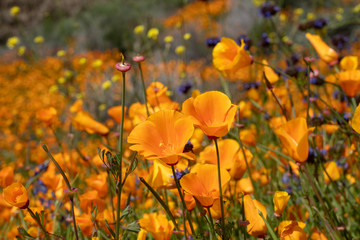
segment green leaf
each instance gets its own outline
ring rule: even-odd
[[[19,227],[18,230],[18,231],[20,234],[21,235],[27,238],[31,239],[35,239],[37,238],[33,237],[28,233],[27,232],[23,227]]]
[[[113,238],[115,239],[115,233],[111,228],[109,225],[108,221],[105,219],[105,222],[106,226],[108,229]]]
[[[131,206],[129,204],[122,212],[120,218],[121,219],[122,219],[127,216],[133,213],[133,210]]]
[[[122,227],[125,230],[127,230],[131,232],[138,233],[140,231],[140,227],[137,222],[138,221],[135,221],[131,223],[126,226]]]

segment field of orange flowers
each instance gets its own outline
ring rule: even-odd
[[[47,40],[38,35],[28,47],[17,35],[7,39],[7,49],[0,61],[0,239],[43,239],[90,240],[149,239],[161,240],[178,239],[306,239],[317,240],[360,239],[360,183],[356,179],[360,179],[360,68],[359,64],[360,48],[360,4],[350,0],[315,4],[308,10],[282,2],[252,1],[261,20],[250,34],[232,37],[224,31],[231,27],[225,17],[237,3],[229,0],[190,1],[155,26],[141,22],[131,30],[135,40],[133,48],[123,52],[116,50],[79,52],[71,43],[48,54],[43,47]],[[15,6],[8,11],[15,19],[22,9]]]

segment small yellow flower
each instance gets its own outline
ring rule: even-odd
[[[11,16],[15,17],[19,14],[20,10],[20,7],[16,6],[13,6],[10,10],[10,12]]]
[[[99,67],[103,64],[102,60],[98,59],[96,60],[92,63],[92,67],[94,68],[98,68]]]
[[[336,20],[340,21],[340,20],[344,19],[343,18],[342,14],[339,13],[335,15]]]
[[[41,36],[36,36],[34,39],[34,43],[39,44],[43,43],[44,42],[44,38]]]
[[[356,13],[360,12],[360,4],[358,4],[353,8],[353,12]]]
[[[155,28],[151,28],[151,30],[150,28],[147,34],[147,37],[153,39],[153,40],[157,40],[159,33],[159,29]]]
[[[142,34],[144,31],[144,25],[139,25],[134,28],[134,33],[138,35]]]
[[[179,55],[183,54],[184,53],[186,49],[185,46],[181,45],[179,46],[177,46],[175,50],[175,53]]]
[[[173,42],[174,39],[173,36],[167,36],[164,38],[164,42],[166,43],[170,43]]]
[[[106,81],[102,84],[102,88],[105,90],[110,88],[112,84],[111,81],[108,80]]]
[[[52,93],[59,91],[58,90],[58,86],[54,85],[50,87],[49,92]]]
[[[13,49],[16,45],[18,45],[20,41],[19,38],[15,37],[10,37],[7,41],[7,46],[9,49]]]
[[[266,0],[253,0],[253,4],[257,7],[261,6],[265,1]]]
[[[26,51],[26,47],[24,46],[20,46],[17,50],[19,56],[22,56],[25,52]]]
[[[120,76],[119,75],[116,75],[112,76],[111,80],[112,82],[116,82],[120,80]]]
[[[73,72],[69,70],[66,70],[64,74],[65,77],[69,79],[70,78],[73,76]]]
[[[185,33],[183,37],[185,41],[186,40],[189,40],[191,38],[191,34],[189,33]]]
[[[282,41],[286,43],[287,42],[290,40],[288,36],[283,36],[282,39]]]
[[[312,13],[308,13],[307,15],[307,19],[310,20],[314,20],[315,19],[315,15]]]
[[[338,13],[343,13],[344,11],[344,9],[343,8],[339,8],[337,9]]]
[[[58,80],[59,85],[60,84],[64,84],[66,81],[67,80],[63,77],[60,77]]]
[[[100,104],[98,108],[101,112],[102,111],[106,109],[106,104],[102,104],[101,105]]]
[[[282,13],[281,12],[279,17],[280,21],[284,22],[287,21],[287,17],[286,14]]]
[[[75,99],[82,99],[83,97],[84,96],[80,93],[77,93],[75,97],[77,98]]]
[[[57,56],[60,57],[61,57],[65,56],[66,52],[64,50],[61,50],[57,51]]]
[[[297,8],[294,10],[294,14],[298,16],[302,15],[303,13],[304,12],[302,8]]]
[[[79,64],[82,65],[83,65],[87,62],[86,58],[83,57],[79,59]]]

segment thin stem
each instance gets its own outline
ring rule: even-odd
[[[251,175],[251,172],[250,167],[248,163],[245,151],[241,138],[239,138],[239,141],[240,147],[242,151],[243,155],[246,165],[247,170],[249,177],[254,189],[254,194],[256,198],[258,197],[256,193],[258,193],[255,190],[255,183]]]
[[[260,215],[264,222],[268,230],[270,235],[273,240],[278,240],[278,239],[273,229],[269,223],[263,215],[261,211],[259,209],[258,211],[259,215]]]
[[[73,224],[76,240],[79,240],[77,229],[76,221],[74,212],[73,195],[72,191],[74,190],[71,186],[70,182],[69,181],[64,172],[60,166],[49,151],[46,145],[42,143],[42,147],[47,154],[48,156],[56,166],[58,170],[62,176],[68,188],[69,193],[69,197],[72,203],[71,206],[72,216],[73,220]]]
[[[310,124],[310,117],[309,113],[310,107],[310,93],[311,95],[310,86],[310,63],[306,62],[307,68],[307,92],[308,90],[307,99],[307,116],[306,114],[307,118],[306,118],[307,120],[307,124]]]
[[[119,153],[117,154],[118,158],[117,157],[119,169],[118,170],[118,177],[116,185],[117,195],[117,206],[116,210],[117,214],[116,220],[115,235],[115,239],[117,240],[119,239],[120,227],[120,220],[121,214],[120,216],[121,208],[121,202],[122,182],[122,168],[123,138],[123,128],[124,124],[125,106],[125,91],[126,93],[125,84],[126,80],[125,79],[125,72],[122,72],[123,81],[122,88],[122,108],[121,115],[120,130],[120,134],[118,142],[118,149]]]
[[[193,234],[195,233],[190,217],[189,213],[186,207],[185,201],[181,190],[179,181],[176,177],[176,174],[174,165],[171,166],[173,174],[173,175],[178,191],[178,192],[180,196],[183,208],[183,213],[185,216],[185,211],[189,224],[191,230],[191,234]],[[186,227],[184,220],[184,232]]]
[[[74,198],[72,194],[70,194],[71,210],[73,223],[76,239],[77,240],[78,240],[78,235],[76,221],[74,207]]]
[[[208,209],[209,219],[209,223],[211,232],[211,236],[215,236],[215,231],[214,227],[213,220],[211,213],[211,209],[210,208],[210,207],[206,209]]]
[[[224,240],[225,230],[225,225],[224,208],[222,192],[221,177],[220,161],[219,150],[218,146],[217,139],[214,139],[215,146],[216,148],[217,160],[218,174],[219,192],[220,196],[221,214],[221,225],[222,231],[221,235]]]
[[[147,97],[145,85],[143,74],[141,66],[141,63],[139,62],[138,61],[138,65],[141,79],[143,91],[144,93],[144,99],[146,108],[147,116],[149,117],[150,115],[147,103]]]
[[[39,219],[36,216],[32,210],[28,207],[27,209],[32,218],[33,218],[44,233],[45,234],[45,238],[48,239],[49,239],[49,234],[41,223]]]

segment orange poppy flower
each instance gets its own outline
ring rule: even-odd
[[[347,96],[352,97],[353,97],[359,92],[360,88],[360,70],[348,70],[348,71],[336,73],[336,76],[338,80],[340,85],[345,92]]]
[[[323,41],[319,35],[315,35],[308,33],[306,33],[306,37],[310,42],[315,49],[319,56],[322,60],[329,64],[336,63],[338,60],[338,54],[335,50],[331,48]]]
[[[184,102],[182,106],[182,112],[186,115],[190,116],[195,126],[201,128],[203,131],[209,138],[214,139],[225,136],[230,129],[234,119],[237,108],[235,105],[231,104],[230,100],[224,93],[216,91],[210,91],[200,95],[195,98],[191,97]]]
[[[5,201],[12,206],[17,207],[23,209],[28,207],[29,203],[28,195],[26,190],[24,186],[20,183],[16,182],[10,185],[3,190],[3,193]]]
[[[81,230],[82,234],[83,234],[88,237],[90,237],[92,234],[94,224],[92,220],[92,216],[89,214],[84,213],[79,216],[76,217],[77,224],[78,224]]]
[[[155,212],[155,213],[146,214],[146,212],[140,220],[139,218],[139,224],[141,228],[146,230],[148,232],[157,240],[168,240],[171,238],[172,232],[174,228],[174,223],[173,225],[172,221],[167,220],[166,215],[159,212],[159,213]]]
[[[360,134],[360,104],[359,104],[356,109],[352,119],[351,122],[351,126],[356,132]]]
[[[236,140],[232,139],[226,139],[218,141],[219,152],[220,156],[220,166],[228,170],[233,166],[235,159],[237,153],[239,149],[239,145]],[[217,158],[216,149],[214,145],[208,145],[201,153],[200,151],[199,160],[203,163],[217,165]]]
[[[306,224],[302,222],[292,221],[283,221],[279,224],[278,228],[278,232],[281,239],[288,240],[296,239],[301,240],[306,240],[307,238],[305,231],[303,229],[305,228]]]
[[[274,208],[275,213],[277,216],[281,216],[283,212],[284,211],[288,201],[290,199],[290,195],[285,191],[276,191],[273,198]]]
[[[247,232],[251,235],[255,237],[259,237],[264,236],[267,232],[267,228],[265,223],[261,216],[260,216],[259,212],[260,210],[266,220],[267,216],[266,207],[258,201],[254,199],[252,199],[250,195],[245,195],[244,197],[244,201],[245,219],[249,221],[249,225],[247,225]]]
[[[92,118],[92,117],[89,113],[84,111],[80,111],[73,117],[72,122],[75,128],[81,131],[85,131],[89,133],[90,134],[97,133],[102,135],[106,135],[109,133],[109,129],[104,125],[99,122],[98,122]]]
[[[105,201],[99,197],[98,192],[95,190],[91,190],[79,196],[80,202],[80,207],[84,212],[89,213],[90,213],[92,209],[91,208],[97,207],[97,209],[101,212],[105,207]]]
[[[279,76],[272,68],[268,66],[264,66],[264,72],[267,79],[271,84],[274,84],[279,80]],[[264,65],[269,65],[267,61],[267,60],[264,59],[262,62]]]
[[[220,196],[218,179],[217,166],[209,164],[199,164],[191,169],[190,173],[185,175],[180,179],[180,183],[185,192],[192,195],[200,202],[203,207],[211,207],[216,199],[219,199]],[[225,187],[230,180],[230,175],[224,168],[220,168],[222,189],[223,191]]]
[[[147,178],[147,182],[155,189],[168,188],[173,188],[175,187],[175,183],[172,170],[170,166],[166,164],[162,161],[155,159],[153,163],[153,167],[151,168],[150,173]],[[183,159],[181,160],[180,160],[176,166],[177,171],[182,171],[187,167],[188,163],[189,162]]]
[[[213,64],[220,72],[226,76],[235,75],[236,77],[236,72],[250,65],[251,63],[251,58],[244,48],[246,43],[242,42],[240,47],[233,39],[222,37],[221,42],[217,43],[212,52],[213,58]],[[237,78],[230,78],[230,80],[234,80]]]
[[[102,198],[106,197],[107,193],[108,193],[107,178],[107,173],[105,172],[101,172],[100,174],[96,175],[94,175],[86,179],[85,180],[86,184],[98,192],[98,195]]]
[[[45,108],[40,110],[36,112],[36,118],[47,125],[50,126],[53,122],[54,121],[57,114],[57,112],[55,108],[51,107],[47,108]]]
[[[121,120],[122,107],[120,104],[119,106],[115,106],[108,109],[107,113],[119,124],[120,124]],[[125,114],[126,112],[126,106],[125,108]]]
[[[345,56],[340,62],[341,69],[344,71],[355,70],[357,69],[358,63],[358,57],[356,56]]]
[[[234,180],[240,180],[246,172],[247,168],[243,152],[241,151],[243,150],[239,150],[236,155],[230,170],[229,172],[231,176]],[[253,157],[252,153],[248,149],[244,148],[245,154],[248,163],[249,165]]]
[[[308,142],[308,137],[309,133],[313,131],[314,127],[309,129],[307,126],[306,119],[302,117],[297,118],[289,121],[275,130],[276,135],[277,135],[290,156],[297,162],[305,162],[308,157],[308,151],[309,147]]]
[[[189,118],[185,118],[182,113],[172,110],[162,110],[153,114],[145,121],[140,123],[133,129],[128,137],[127,142],[135,145],[130,146],[130,150],[136,151],[141,155],[148,159],[153,159],[157,158],[169,165],[174,165],[178,163],[180,157],[191,158],[188,154],[183,153],[184,146],[191,137],[194,131],[194,128],[192,122]]]
[[[146,90],[147,102],[152,106],[157,106],[161,104],[161,103],[165,103],[172,102],[172,100],[167,96],[168,87],[165,86],[160,82],[155,81],[150,84]]]

